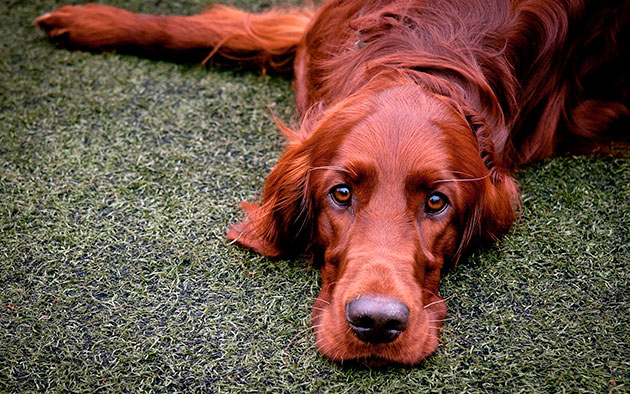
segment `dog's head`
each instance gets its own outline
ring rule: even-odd
[[[486,124],[481,117],[463,109],[448,98],[426,91],[414,84],[356,94],[332,107],[314,121],[306,122],[300,133],[284,129],[291,142],[267,180],[261,205],[243,204],[249,218],[229,230],[228,237],[243,246],[272,257],[309,250],[321,268],[322,288],[312,312],[318,349],[326,356],[335,361],[354,360],[374,365],[387,363],[416,364],[435,351],[446,307],[437,290],[443,267],[455,264],[470,244],[493,239],[508,229],[514,221],[515,183],[498,169]]]

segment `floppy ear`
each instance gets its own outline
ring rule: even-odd
[[[490,132],[489,126],[484,118],[476,112],[467,109],[465,115],[476,137],[480,155],[489,173],[488,178],[483,179],[479,195],[474,206],[470,207],[467,215],[465,227],[455,261],[459,259],[471,242],[481,243],[482,244],[495,241],[510,229],[516,218],[516,211],[520,204],[520,199],[516,182],[503,167],[495,151]]]
[[[249,248],[265,256],[272,257],[278,257],[282,255],[289,255],[302,252],[311,236],[311,223],[309,201],[305,195],[308,170],[309,166],[309,158],[304,146],[304,142],[298,138],[296,134],[287,129],[283,129],[284,134],[292,139],[273,170],[266,180],[261,205],[243,202],[242,206],[247,214],[247,218],[242,222],[230,227],[227,235],[228,239],[244,247]]]
[[[480,211],[478,215],[480,222],[478,226],[479,234],[482,242],[494,242],[511,228],[516,218],[517,211],[520,206],[520,199],[517,185],[514,179],[502,170],[497,170],[491,176],[492,180],[484,191],[484,195],[476,209]]]

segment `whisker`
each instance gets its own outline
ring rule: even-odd
[[[302,357],[306,354],[306,352],[314,348],[319,350],[321,354],[327,353],[330,348],[334,344],[326,343],[324,342],[324,338],[321,338],[317,340],[303,352],[303,356]]]
[[[330,305],[330,302],[316,297],[306,297],[307,300],[311,300],[315,302],[318,301],[322,302],[328,305]]]
[[[428,323],[431,323],[442,322],[455,320],[458,318],[456,317],[451,317],[447,318],[438,320],[428,320]]]
[[[316,347],[313,343],[313,345],[311,345],[307,348],[304,351],[300,357],[298,361],[299,364],[302,364],[302,361],[304,357],[305,357],[307,353],[309,353],[311,349],[315,348]]]
[[[238,236],[234,239],[232,241],[228,242],[228,245],[232,245],[239,241],[239,240],[243,235],[243,231],[241,231]]]
[[[323,326],[323,324],[319,324],[317,325],[313,325],[306,329],[300,331],[291,339],[287,345],[284,350],[285,355],[289,354],[289,348],[294,341],[299,336],[308,332],[309,331],[314,330],[318,328]],[[301,362],[302,359],[310,349],[317,347],[318,343],[324,339],[320,338],[320,339],[316,340],[313,344],[307,347],[302,354],[297,362]],[[304,336],[303,338],[296,342],[296,344],[302,342],[303,340],[308,338],[308,336]]]
[[[442,179],[435,182],[436,183],[455,182],[466,182],[477,181],[482,180],[487,178],[491,175],[489,174],[486,175],[482,177],[472,178],[460,178]]]
[[[427,333],[428,336],[435,338],[436,341],[441,344],[445,344],[445,341],[438,336],[430,333]]]
[[[340,359],[340,355],[341,356],[343,351],[341,350],[343,349],[338,349],[335,353],[334,358],[332,359],[338,360]],[[340,360],[342,362],[345,360]]]
[[[295,336],[290,340],[285,349],[286,350],[294,341],[297,337],[308,332],[312,330],[314,330],[323,326],[323,324],[316,324],[318,325],[314,325],[307,327],[308,328],[302,330],[295,334]]]
[[[285,347],[285,353],[297,338],[303,334],[313,329],[313,327],[309,327],[309,328],[302,330],[295,334],[294,336]]]
[[[312,345],[316,346],[320,345],[322,341],[323,343],[324,339],[323,337],[318,339],[314,342],[314,344]]]
[[[297,362],[301,364],[302,360],[306,355],[311,350],[317,347],[317,343],[320,341],[316,341],[316,342],[309,345],[301,354]],[[286,347],[285,349],[285,355],[283,356],[288,356],[288,353]]]
[[[353,175],[357,175],[354,172],[347,169],[343,167],[337,166],[319,166],[317,167],[313,167],[307,170],[307,174],[315,170],[321,170],[325,169],[339,171],[347,173]]]
[[[454,174],[457,174],[466,176],[472,178],[474,177],[474,175],[461,171],[453,170],[449,171]]]
[[[427,326],[430,328],[432,328],[442,333],[442,332],[450,335],[457,336],[455,333],[442,327]]]
[[[435,301],[430,303],[425,306],[424,305],[424,309],[426,309],[433,305],[440,303],[446,302],[447,301],[451,299],[456,295],[454,294],[450,296],[441,300]]]

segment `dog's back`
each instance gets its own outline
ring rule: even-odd
[[[298,109],[304,112],[318,102],[330,105],[360,89],[369,79],[386,70],[403,70],[420,83],[439,89],[449,89],[486,118],[492,130],[495,147],[504,158],[504,166],[513,167],[547,157],[558,151],[596,146],[607,141],[609,137],[623,138],[626,134],[630,100],[630,64],[624,54],[630,52],[630,1],[597,2],[544,0],[526,1],[399,1],[329,2],[323,6],[315,22],[305,36],[296,64],[297,76],[296,80]]]

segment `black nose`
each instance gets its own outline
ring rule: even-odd
[[[373,343],[386,343],[395,340],[407,327],[409,316],[409,308],[403,303],[396,299],[382,296],[360,296],[346,304],[346,318],[355,336],[364,342]]]

